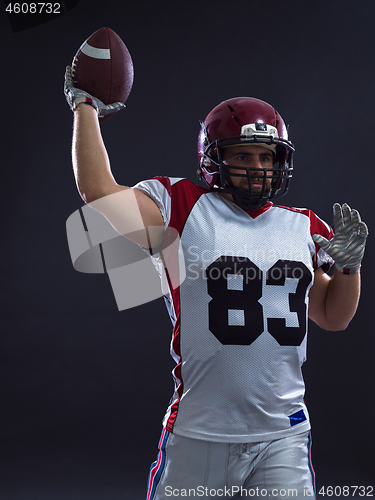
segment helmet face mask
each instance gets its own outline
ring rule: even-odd
[[[281,117],[273,107],[263,101],[252,98],[234,98],[223,102],[213,109],[201,124],[201,129],[198,141],[198,151],[199,163],[198,176],[204,179],[211,189],[230,194],[235,202],[243,208],[248,209],[254,209],[259,208],[273,199],[281,197],[288,191],[290,178],[292,177],[294,147],[288,139],[286,128]],[[233,146],[244,146],[247,145],[258,145],[273,151],[273,168],[261,168],[239,167],[235,165],[230,165],[223,160],[223,149]],[[240,189],[233,184],[232,177],[243,177],[247,179],[247,189]],[[261,189],[252,189],[255,179],[257,184],[262,183]],[[230,171],[236,169],[236,174]]]

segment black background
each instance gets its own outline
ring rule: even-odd
[[[107,276],[74,272],[67,247],[65,220],[83,204],[75,188],[70,159],[72,116],[62,92],[64,70],[85,38],[100,27],[109,26],[123,38],[133,58],[136,78],[126,108],[101,126],[116,179],[127,186],[158,174],[195,178],[198,123],[219,102],[230,97],[249,95],[268,101],[276,107],[290,127],[290,137],[296,147],[294,178],[284,204],[310,208],[331,224],[333,202],[345,202],[358,209],[372,232],[374,225],[374,95],[375,3],[371,0],[314,0],[149,1],[80,0],[74,8],[52,21],[13,33],[5,9],[0,13],[1,71],[1,176],[2,252],[1,445],[0,499],[11,500],[55,500],[144,499],[149,465],[155,459],[162,418],[172,392],[172,361],[168,354],[171,326],[162,299],[119,313]],[[370,234],[362,269],[363,287],[358,313],[345,332],[324,332],[311,323],[305,372],[306,396],[313,427],[313,460],[318,486],[374,485],[373,369],[374,342],[373,243]]]

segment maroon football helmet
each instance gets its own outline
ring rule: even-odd
[[[288,134],[284,121],[277,111],[269,104],[258,99],[247,97],[239,97],[224,101],[214,108],[201,123],[201,128],[198,140],[198,156],[199,162],[198,177],[205,180],[212,189],[230,193],[237,204],[246,209],[252,209],[259,208],[272,199],[283,196],[288,191],[289,181],[292,176],[294,147],[288,139]],[[258,144],[274,151],[273,169],[258,168],[256,174],[250,172],[250,168],[244,167],[231,167],[243,170],[243,175],[248,181],[248,190],[243,190],[234,187],[228,170],[231,166],[223,163],[222,156],[222,148],[234,145],[243,145],[246,144]],[[251,192],[251,177],[263,178],[263,186],[262,190]],[[272,177],[271,189],[266,190],[266,177]]]

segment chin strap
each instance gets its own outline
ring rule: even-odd
[[[246,210],[255,210],[261,208],[269,202],[270,200],[262,198],[263,199],[250,199],[246,197],[231,192],[230,194],[232,195],[234,202],[242,208]]]

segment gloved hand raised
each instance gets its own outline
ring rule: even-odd
[[[73,79],[71,73],[71,67],[67,66],[65,74],[64,92],[68,103],[72,111],[73,111],[77,108],[78,104],[83,103],[89,104],[94,107],[97,111],[99,119],[109,114],[112,114],[126,107],[123,103],[119,102],[112,103],[107,105],[95,97],[84,91],[80,89],[74,87]]]
[[[334,225],[335,237],[329,240],[315,233],[312,237],[315,242],[319,244],[322,249],[335,260],[335,265],[338,270],[345,274],[355,274],[361,266],[361,262],[364,254],[366,239],[368,235],[368,229],[365,223],[361,221],[361,218],[357,210],[351,208],[345,203],[341,206],[336,202],[333,207]]]

